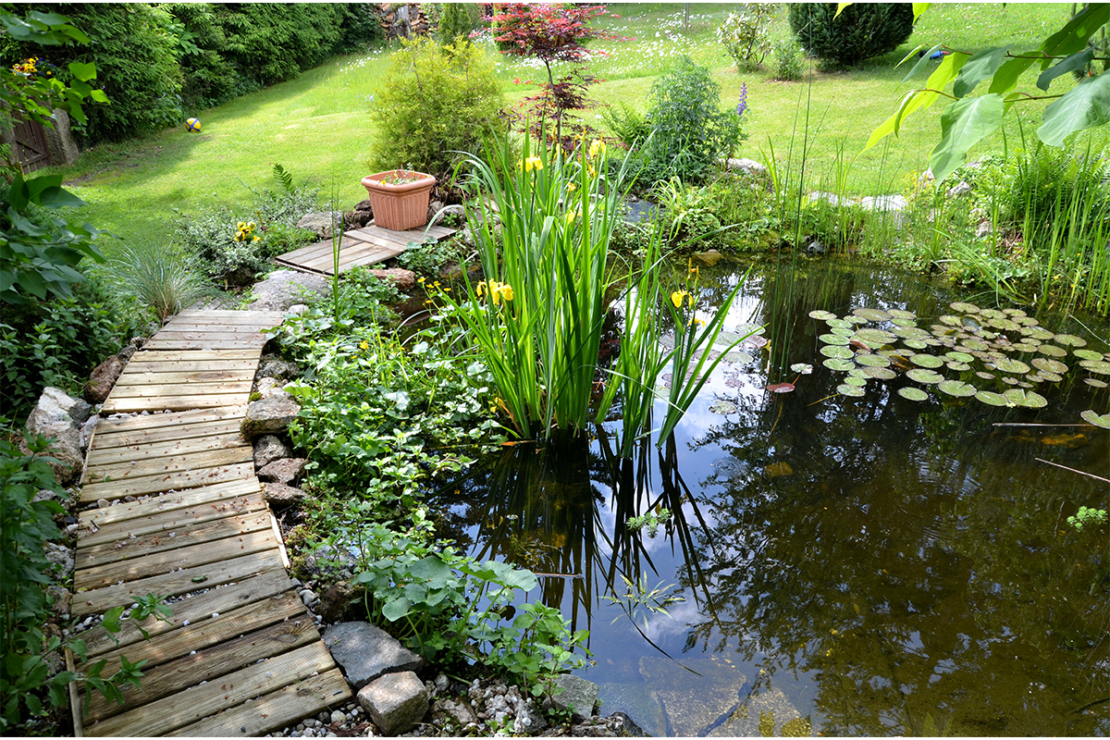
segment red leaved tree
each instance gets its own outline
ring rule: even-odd
[[[589,51],[584,43],[592,39],[621,40],[618,36],[590,26],[592,19],[609,14],[603,5],[543,4],[503,4],[494,6],[493,25],[496,41],[500,42],[504,53],[522,57],[537,58],[543,62],[547,73],[547,82],[541,85],[541,94],[526,100],[539,116],[541,129],[546,118],[551,115],[556,125],[556,140],[563,146],[562,123],[567,111],[584,109],[587,105],[586,89],[597,80],[585,72],[585,62],[591,54],[606,55],[604,51]],[[569,73],[556,80],[551,66],[554,61],[568,61],[576,64]]]

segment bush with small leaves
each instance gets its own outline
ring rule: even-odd
[[[838,3],[794,3],[790,5],[789,22],[801,46],[812,56],[816,57],[820,68],[827,70],[847,68],[867,59],[892,51],[909,38],[913,30],[914,15],[911,3],[858,3],[847,6],[837,17]]]

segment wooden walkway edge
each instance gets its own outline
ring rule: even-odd
[[[114,637],[100,626],[79,635],[86,642],[89,662],[108,661],[101,674],[108,677],[127,661],[145,660],[141,688],[124,691],[125,705],[107,702],[101,694],[71,691],[76,734],[95,736],[249,736],[265,734],[348,700],[353,695],[290,580],[281,535],[254,470],[252,445],[239,434],[268,329],[283,320],[281,312],[183,311],[134,354],[103,406],[88,451],[78,503],[89,507],[79,513],[72,615],[97,615],[151,593],[174,598],[170,621],[146,620],[141,629],[129,623]]]
[[[405,253],[410,243],[423,243],[427,238],[434,242],[452,235],[457,229],[435,225],[404,231],[395,231],[382,228],[372,222],[364,228],[344,232],[340,247],[339,274],[359,266],[370,266]],[[275,257],[274,262],[281,266],[330,277],[334,276],[333,244],[330,238]]]

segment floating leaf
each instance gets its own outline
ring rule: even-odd
[[[825,321],[829,327],[834,328],[840,327],[843,328],[849,328],[854,327],[854,323],[843,319],[830,319]]]
[[[1029,354],[1036,352],[1038,345],[1026,343],[1017,343],[1010,346],[1014,352]]]
[[[713,413],[720,415],[728,415],[736,412],[738,408],[736,404],[728,401],[719,400],[709,406],[708,410]]]
[[[1104,429],[1110,429],[1110,413],[1099,415],[1093,410],[1086,410],[1081,413],[1081,418],[1082,418],[1089,423]]]
[[[1025,379],[1031,383],[1039,384],[1044,382],[1047,380],[1039,373],[1032,373],[1025,376]]]
[[[850,324],[843,327],[835,327],[831,328],[830,333],[850,339],[855,335],[855,328]]]
[[[980,313],[983,317],[987,319],[1003,318],[1006,316],[1002,311],[994,309],[982,309]]]
[[[848,371],[848,375],[852,377],[863,378],[865,379],[869,377],[865,371],[867,368],[856,367]]]
[[[1006,308],[1001,310],[1005,314],[1012,317],[1018,317],[1018,318],[1026,316],[1026,312],[1021,309],[1015,308]]]
[[[1077,349],[1073,351],[1073,355],[1082,359],[1095,361],[1099,361],[1103,359],[1101,355],[1097,352],[1089,349]]]
[[[1005,399],[1017,406],[1032,408],[1042,408],[1047,406],[1047,400],[1042,396],[1033,391],[1018,388],[1006,391],[1002,394]]]
[[[953,350],[946,353],[945,356],[956,362],[963,363],[970,363],[974,359],[972,355],[962,352]]]
[[[827,344],[836,345],[841,345],[845,346],[850,343],[850,339],[846,337],[835,334],[827,333],[829,334],[823,334],[819,336],[819,340]]]
[[[950,308],[955,311],[972,314],[977,313],[980,311],[979,307],[973,304],[964,302],[955,302],[950,304]]]
[[[939,321],[943,324],[949,326],[963,326],[962,318],[954,315],[943,315],[939,317]]]
[[[867,324],[869,320],[861,316],[855,315],[849,315],[844,317],[846,321],[856,325]]]
[[[1024,327],[1020,333],[1024,336],[1041,341],[1045,341],[1054,339],[1054,334],[1040,326]]]
[[[1093,378],[1085,378],[1084,382],[1090,386],[1101,389],[1106,387],[1107,389],[1108,385],[1106,382]]]
[[[912,328],[916,326],[916,323],[914,319],[902,318],[895,318],[890,322],[895,326],[901,328]]]
[[[866,379],[857,376],[851,375],[845,379],[845,384],[863,388],[866,384]]]
[[[970,338],[962,341],[961,346],[973,352],[980,351],[978,352],[989,350],[989,345],[977,339]]]
[[[950,395],[960,397],[968,397],[976,394],[976,390],[971,384],[956,380],[947,380],[940,383],[938,387],[941,391]]]
[[[909,359],[912,363],[921,367],[933,369],[941,367],[944,363],[942,359],[933,355],[925,354],[917,354]]]
[[[1008,373],[1017,374],[1024,374],[1030,372],[1030,367],[1021,361],[1006,358],[995,361],[994,365],[997,370]]]
[[[892,318],[891,314],[879,309],[867,308],[858,308],[853,310],[853,314],[868,321],[881,322],[887,321]]]
[[[908,400],[920,402],[926,400],[928,397],[928,393],[918,388],[912,387],[905,387],[898,390],[898,395]]]
[[[1090,371],[1102,375],[1110,375],[1110,362],[1103,361],[1081,360],[1080,365]]]
[[[810,375],[813,371],[813,365],[806,363],[796,363],[790,366],[790,370],[793,372],[799,373],[803,375]]]
[[[1088,343],[1080,337],[1068,334],[1059,334],[1054,337],[1056,342],[1062,345],[1076,347],[1083,347]]]
[[[930,345],[926,341],[917,339],[907,339],[902,343],[909,347],[922,350],[925,349]]]
[[[888,368],[874,367],[866,367],[861,369],[868,377],[881,380],[888,380],[897,377],[898,374]]]
[[[1015,378],[1008,376],[1001,379],[1003,383],[1013,386],[1018,384],[1019,381]]]
[[[891,332],[876,328],[863,328],[855,332],[855,338],[859,339],[866,342],[877,342],[881,345],[897,341],[897,336]]]
[[[916,315],[914,312],[902,309],[888,309],[886,312],[896,319],[901,320],[911,320],[916,319]]]
[[[929,332],[923,329],[916,327],[906,327],[896,326],[891,333],[906,339],[923,339],[929,336]]]
[[[830,358],[851,359],[854,355],[853,350],[846,346],[830,345],[826,345],[820,349],[820,353],[825,356]]]
[[[1030,363],[1037,369],[1059,374],[1068,372],[1068,366],[1061,362],[1047,358],[1038,357],[1033,359]]]
[[[781,393],[789,393],[795,390],[794,384],[786,382],[775,384],[766,386],[766,390],[772,393],[780,394]]]
[[[989,323],[990,327],[1008,331],[1020,331],[1021,326],[1015,322],[1009,319],[992,319]]]
[[[920,368],[916,368],[911,370],[907,371],[906,376],[917,382],[927,384],[936,384],[943,381],[944,377],[938,373],[932,370]]]
[[[1033,389],[1034,385],[1028,382],[1024,381],[1018,381],[1017,383],[1018,387],[1025,389]]]
[[[957,362],[953,361],[954,362],[949,362],[945,365],[950,369],[957,372],[963,372],[971,370],[971,365],[966,363]]]
[[[995,374],[984,371],[977,371],[975,375],[985,380],[993,380],[997,378]]]
[[[858,354],[855,359],[856,363],[862,366],[869,367],[886,367],[890,365],[890,360],[886,357],[876,354]]]
[[[854,368],[855,366],[850,359],[840,358],[831,358],[824,361],[822,364],[829,369],[838,372],[847,372]]]
[[[836,390],[842,395],[854,397],[861,397],[865,395],[865,389],[845,383],[838,386]]]
[[[819,320],[825,320],[825,321],[838,318],[836,315],[827,311],[821,310],[813,310],[808,315],[812,318]]]
[[[722,356],[722,362],[732,364],[748,364],[754,361],[754,357],[746,352],[731,351]]]
[[[1000,394],[988,391],[978,391],[975,395],[976,399],[988,405],[995,406],[1007,406],[1011,404]]]
[[[1041,370],[1039,374],[1045,380],[1049,382],[1057,383],[1063,381],[1063,376],[1049,371]]]

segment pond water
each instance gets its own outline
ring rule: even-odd
[[[1110,478],[1110,431],[1078,426],[999,426],[1003,424],[1078,425],[1083,410],[1110,411],[1110,391],[1082,379],[1110,380],[1072,363],[1062,382],[1036,384],[1045,408],[999,407],[934,391],[920,403],[898,395],[898,388],[918,386],[900,371],[893,380],[870,379],[861,398],[836,393],[846,376],[821,366],[826,322],[808,316],[817,309],[844,316],[859,308],[909,310],[927,328],[956,301],[973,301],[917,276],[824,259],[790,267],[757,266],[729,315],[728,328],[764,324],[771,343],[719,368],[663,450],[643,444],[633,460],[617,460],[605,428],[580,443],[539,450],[528,444],[505,450],[432,498],[445,513],[440,530],[479,557],[508,561],[544,574],[538,599],[561,608],[577,629],[589,627],[595,664],[579,673],[599,684],[604,714],[623,710],[652,735],[713,736],[773,734],[900,735],[1110,735],[1110,522],[1076,529],[1065,521],[1081,507],[1110,508],[1108,485],[1037,459]],[[1089,351],[1105,353],[1110,329],[1105,320],[1034,314],[1044,328],[1081,337]],[[703,298],[719,301],[739,276],[702,269]],[[630,591],[626,580],[661,598],[674,597],[665,614],[621,598]],[[625,523],[658,507],[674,513],[653,536]],[[769,394],[768,383],[795,382],[791,393]],[[786,369],[796,362],[815,366],[808,376]]]

